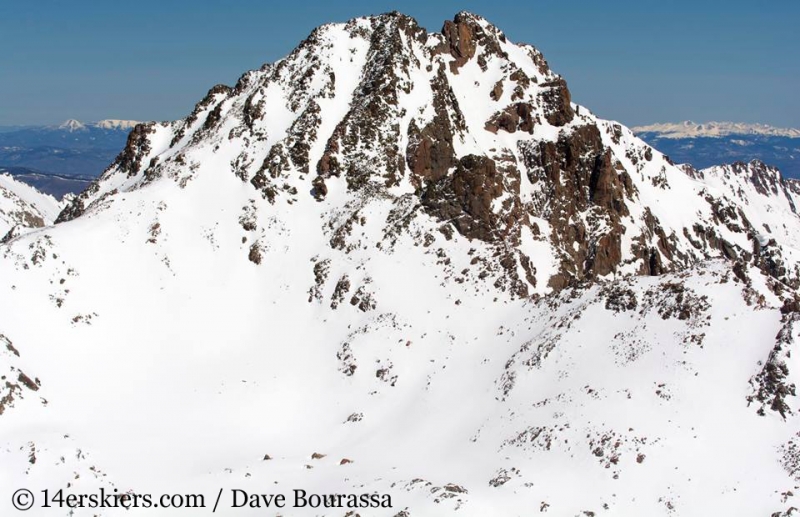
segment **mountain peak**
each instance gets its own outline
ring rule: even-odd
[[[104,119],[91,124],[92,126],[103,129],[124,130],[128,130],[133,129],[136,125],[141,123],[140,121],[130,120],[108,119]]]
[[[320,206],[337,205],[347,199],[375,202],[374,196],[397,200],[406,195],[447,234],[502,247],[503,285],[517,296],[546,292],[615,275],[634,274],[647,275],[685,268],[709,255],[749,256],[751,243],[746,236],[754,223],[749,216],[736,224],[735,238],[726,230],[723,237],[710,238],[695,220],[706,220],[705,228],[716,227],[719,216],[690,176],[619,125],[602,120],[573,104],[565,81],[549,69],[542,55],[531,46],[512,44],[501,31],[473,13],[462,12],[445,22],[441,34],[427,34],[411,18],[395,12],[317,28],[287,59],[243,75],[236,87],[214,86],[186,119],[174,123],[136,126],[125,149],[96,185],[80,196],[59,217],[63,221],[77,217],[104,197],[175,177],[185,181],[202,174],[209,155],[217,155],[270,206],[289,202],[297,211],[305,193]],[[518,246],[529,239],[546,241],[544,258],[530,255]],[[692,222],[675,216],[673,207],[694,198]],[[549,266],[534,268],[533,263],[543,260]],[[187,170],[187,159],[198,164]],[[697,246],[697,231],[705,244]]]
[[[58,129],[66,130],[70,132],[83,130],[87,127],[79,121],[75,119],[68,119],[59,125]]]
[[[470,11],[462,10],[455,14],[453,18],[453,22],[458,23],[464,23],[471,22],[479,24],[483,26],[490,27],[496,27],[487,20],[487,19],[482,16]]]

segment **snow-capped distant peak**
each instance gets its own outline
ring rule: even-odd
[[[120,130],[129,131],[135,127],[141,121],[130,120],[110,119],[106,119],[95,122],[83,123],[75,119],[69,119],[55,127],[60,130],[65,130],[70,132],[83,131],[92,128],[107,130]]]
[[[751,135],[776,136],[794,138],[800,138],[800,129],[788,128],[779,128],[763,124],[753,124],[726,122],[717,122],[697,123],[690,121],[685,121],[680,123],[660,123],[631,128],[637,133],[656,133],[659,137],[672,139],[706,137],[715,138],[731,135]]]
[[[95,127],[103,129],[128,130],[133,129],[136,125],[140,123],[139,121],[131,120],[105,119],[96,122],[92,124]]]
[[[58,126],[59,129],[66,130],[71,131],[69,132],[82,130],[86,128],[84,124],[79,121],[75,119],[68,119]]]

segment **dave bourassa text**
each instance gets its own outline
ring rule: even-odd
[[[288,507],[301,508],[392,508],[391,495],[374,493],[348,494],[310,494],[302,489],[294,489],[289,496],[283,493],[254,493],[239,489],[231,489],[231,508],[284,508]]]

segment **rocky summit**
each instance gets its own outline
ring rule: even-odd
[[[54,225],[17,232],[0,245],[0,476],[1,484],[87,492],[103,488],[135,493],[205,493],[212,503],[219,488],[307,490],[316,494],[391,493],[393,508],[371,508],[361,515],[416,516],[439,515],[793,515],[800,476],[800,427],[792,350],[800,328],[800,251],[799,185],[758,161],[699,169],[675,163],[618,123],[600,119],[573,101],[566,83],[533,46],[511,42],[501,30],[475,14],[461,12],[434,34],[395,12],[316,28],[288,57],[244,74],[234,86],[216,85],[184,120],[136,125],[125,148],[97,181],[63,208]],[[295,509],[286,515],[345,515],[346,509]],[[230,515],[264,515],[264,509],[236,508]],[[129,515],[120,509],[104,509],[102,515]],[[97,509],[78,509],[74,515],[96,515]]]

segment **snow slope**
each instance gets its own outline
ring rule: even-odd
[[[394,508],[354,510],[360,515],[419,516],[464,515],[791,515],[798,474],[794,341],[799,328],[796,191],[776,171],[756,162],[700,171],[675,165],[620,124],[602,120],[571,100],[565,83],[532,46],[512,44],[501,31],[478,16],[462,12],[439,33],[428,33],[407,16],[391,13],[319,27],[285,59],[244,74],[235,87],[217,86],[180,122],[136,125],[115,164],[58,216],[58,222],[0,246],[0,376],[0,502],[19,487],[87,493],[101,488],[139,493],[204,493],[209,507],[222,487],[221,515],[345,515],[349,509],[231,509],[231,488],[258,493],[388,493]],[[157,515],[158,510],[105,510],[102,515]],[[73,515],[96,515],[98,509],[76,508]]]
[[[4,173],[0,168],[0,235],[5,236],[13,227],[24,228],[35,228],[52,224],[62,209],[64,205],[51,196],[38,191],[33,187],[14,179],[11,175]]]

